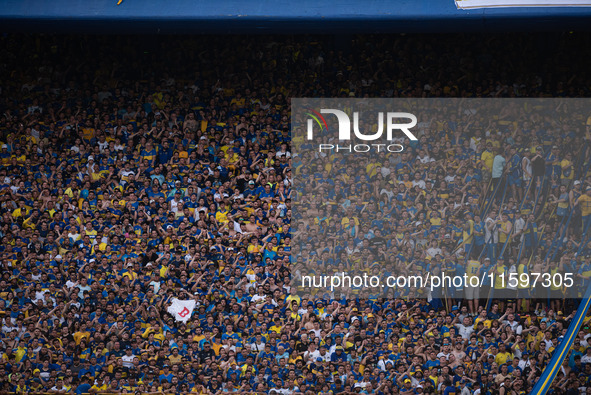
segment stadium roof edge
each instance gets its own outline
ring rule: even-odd
[[[453,0],[405,0],[397,1],[375,0],[358,1],[348,0],[302,0],[289,2],[282,0],[231,0],[211,2],[200,0],[175,0],[166,2],[166,8],[162,8],[162,3],[151,0],[122,0],[119,6],[117,0],[95,0],[91,2],[83,0],[4,0],[0,10],[0,25],[4,32],[111,33],[233,33],[244,32],[257,33],[358,33],[387,32],[395,33],[479,31],[523,31],[588,30],[591,25],[591,7],[548,7],[538,8],[528,7],[492,8],[462,10],[457,9]]]

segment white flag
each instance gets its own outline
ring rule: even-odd
[[[168,307],[167,311],[175,317],[176,321],[180,321],[186,323],[190,319],[196,303],[195,300],[180,300],[176,298],[172,298],[172,305]]]

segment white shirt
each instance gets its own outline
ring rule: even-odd
[[[544,339],[543,341],[545,345],[545,350],[548,352],[553,345],[553,342],[550,340]]]
[[[418,159],[421,163],[425,163],[434,162],[435,160],[431,158],[427,155],[423,156],[425,157],[421,157],[417,156],[416,159]]]
[[[508,320],[506,320],[502,323],[508,325],[512,330],[514,332],[519,335],[522,333],[522,328],[518,321],[509,322]]]
[[[72,288],[78,286],[78,283],[77,282],[73,282],[70,280],[69,279],[66,283],[66,287],[68,288]]]
[[[124,355],[121,357],[123,362],[123,367],[130,368],[134,367],[133,366],[133,361],[135,357],[133,354],[131,356],[125,355]]]
[[[482,139],[480,138],[472,137],[470,140],[470,149],[473,149],[471,150],[476,151],[478,145]]]
[[[35,301],[40,300],[44,300],[45,292],[45,290],[41,290],[43,291],[37,291],[35,294]]]
[[[265,300],[267,296],[263,295],[256,294],[251,298],[251,302],[253,302],[255,303],[261,300]],[[248,275],[247,276],[248,278]]]
[[[17,330],[18,328],[14,326],[7,326],[6,323],[9,323],[7,321],[4,326],[3,324],[1,331],[2,330],[3,333],[7,334],[13,331],[13,330]],[[12,323],[10,323],[8,324],[12,325]]]
[[[532,171],[532,167],[530,159],[526,157],[525,156],[522,160],[522,164],[524,164],[525,170],[523,173],[523,179],[525,180],[529,180],[531,177]]]
[[[442,250],[440,248],[436,247],[432,247],[428,249],[427,249],[426,253],[431,257],[437,256],[435,255],[440,254],[442,253]]]
[[[110,144],[106,141],[102,142],[98,142],[98,144],[100,152],[103,152],[109,145]]]
[[[493,230],[489,229],[489,225],[493,223],[495,221],[492,217],[487,217],[485,221],[485,242],[489,242],[492,236],[492,242],[494,243],[498,243],[498,229],[495,224],[494,226],[493,224],[492,229]]]
[[[175,213],[178,212],[178,207],[179,203],[183,203],[182,199],[181,199],[178,201],[175,200],[177,199],[172,199],[170,202],[171,211]]]
[[[458,330],[458,332],[462,337],[464,339],[469,339],[471,334],[474,332],[474,329],[472,325],[466,326],[462,324],[457,324],[455,325]]]
[[[392,366],[395,366],[394,361],[393,361],[389,359],[381,359],[377,364],[379,369],[385,372],[386,371],[387,371],[386,365],[390,362]]]
[[[514,227],[515,233],[519,233],[522,232],[525,226],[525,222],[526,222],[523,218],[519,217],[515,222],[515,229]],[[524,236],[522,233],[520,236],[520,241],[523,241]]]
[[[385,194],[386,194],[389,200],[390,200],[394,197],[394,193],[391,191],[384,189],[383,188],[380,192],[380,195]]]
[[[121,173],[122,177],[126,177],[127,178],[131,176],[135,176],[135,175],[134,171],[130,170],[129,171],[125,170],[122,170]]]
[[[160,288],[160,282],[158,281],[152,281],[148,284],[151,286],[153,286],[154,290],[154,293],[157,294],[159,292]]]
[[[424,189],[426,188],[426,184],[425,181],[421,180],[415,181],[417,180],[413,181],[412,182],[413,187],[418,186],[419,186],[420,189]]]
[[[304,358],[313,362],[317,362],[317,358],[321,357],[319,350],[312,351],[314,352],[306,351],[304,354]]]
[[[251,350],[254,351],[260,352],[260,351],[264,350],[265,346],[265,343],[261,341],[261,343],[255,343],[257,342],[251,343]]]
[[[449,359],[449,357],[451,354],[452,353],[447,353],[447,354],[443,352],[439,352],[437,355],[437,357],[438,359],[442,357],[442,356],[446,358],[447,359]]]

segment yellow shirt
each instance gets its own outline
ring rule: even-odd
[[[466,274],[468,275],[468,279],[470,279],[478,276],[478,274],[480,267],[481,266],[479,261],[473,260],[469,260],[466,267]]]
[[[225,212],[218,211],[215,216],[217,221],[224,224],[228,222],[227,216],[228,212],[229,211],[223,211]]]
[[[504,232],[508,231],[508,230],[511,223],[510,221],[501,222],[503,221],[500,222],[501,228]],[[506,233],[500,232],[499,233],[499,243],[505,243],[507,240],[508,236]]]
[[[473,238],[474,222],[473,220],[469,220],[468,223],[469,227],[468,231],[464,230],[463,229],[462,237],[465,244],[469,244],[472,243]]]
[[[241,99],[235,98],[233,100],[232,98],[230,105],[236,104],[238,108],[239,107],[240,108],[245,106],[245,98],[239,98]]]
[[[27,348],[26,347],[24,348],[18,347],[18,348],[15,354],[15,360],[17,363],[21,361],[24,356],[25,356],[27,352]]]
[[[481,322],[483,322],[483,326],[486,328],[491,328],[492,324],[492,320],[491,320],[487,318],[478,317],[475,321],[474,328],[476,328],[478,323]]]
[[[13,211],[12,216],[15,218],[21,217],[22,216],[27,215],[28,211],[25,206],[25,208],[18,208]]]
[[[79,345],[82,339],[85,338],[90,338],[90,332],[86,331],[87,332],[77,332],[73,334],[74,339],[76,343],[76,345]]]
[[[212,344],[212,348],[216,355],[219,355],[219,352],[222,346],[222,344],[221,343],[217,343],[213,342]]]
[[[294,300],[298,303],[298,307],[301,301],[301,299],[299,296],[295,295],[291,295],[287,297],[286,296],[285,302],[286,300],[287,305],[290,306],[293,300],[294,302]]]
[[[495,274],[495,281],[494,288],[497,289],[502,289],[507,286],[507,284],[508,280],[506,276],[502,277],[501,277],[505,272],[505,268],[502,266],[497,265],[494,270]]]
[[[96,238],[97,232],[97,231],[93,229],[91,230],[85,229],[84,232],[87,235],[92,239]]]
[[[251,244],[247,249],[247,252],[250,253],[260,253],[262,250],[262,246],[256,245]]]
[[[513,355],[512,354],[508,352],[504,352],[504,353],[499,352],[496,356],[495,359],[495,361],[499,366],[506,363],[508,360],[512,360],[513,359]]]
[[[341,221],[341,226],[342,224],[345,228],[346,225],[349,225],[350,221],[349,217],[344,217]],[[359,225],[359,221],[357,217],[353,217],[354,226],[358,226]]]
[[[107,384],[100,385],[94,384],[91,389],[95,390],[97,392],[103,392],[107,390]]]
[[[128,278],[133,281],[133,280],[138,278],[138,274],[134,271],[133,270],[129,270],[125,272],[124,271],[123,276],[124,276],[130,277]]]
[[[94,128],[82,128],[82,136],[84,140],[89,140],[94,136],[94,132],[95,132]]]
[[[492,152],[488,151],[484,151],[481,156],[481,160],[483,161],[485,166],[489,172],[492,171],[493,162],[494,160],[494,155]]]
[[[591,214],[591,197],[585,194],[584,194],[579,197],[578,202],[581,210],[582,216],[586,216]]]
[[[274,326],[272,326],[268,329],[277,333],[280,333],[282,328],[281,324],[280,326],[272,325]]]
[[[182,356],[180,354],[175,357],[175,356],[171,354],[168,358],[171,364],[173,364],[180,363],[182,360]]]
[[[561,169],[563,170],[561,174],[561,179],[573,179],[574,176],[574,172],[572,168],[572,162],[566,159],[563,159],[560,163]],[[569,169],[569,167],[571,167],[570,171],[568,175],[569,176],[565,175],[564,171]]]

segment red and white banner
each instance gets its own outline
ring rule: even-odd
[[[591,0],[455,0],[456,7],[460,9],[488,8],[511,7],[584,7],[591,6]]]
[[[180,300],[176,298],[172,298],[172,305],[168,307],[167,311],[175,317],[176,321],[180,321],[186,323],[190,318],[194,309],[196,304],[195,300]]]

